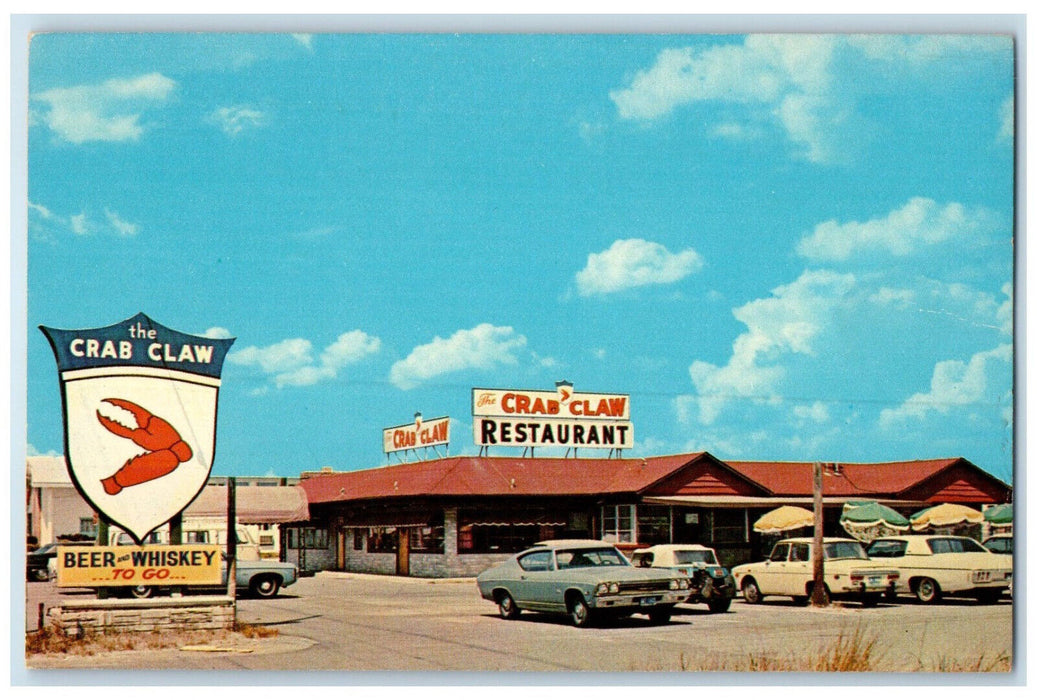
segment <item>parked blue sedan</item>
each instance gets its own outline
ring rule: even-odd
[[[567,614],[576,627],[586,627],[597,619],[625,617],[637,613],[646,614],[654,623],[668,623],[675,605],[688,599],[690,582],[688,578],[666,569],[635,568],[612,544],[594,540],[555,540],[538,543],[507,561],[483,572],[476,579],[482,598],[496,602],[502,619],[515,619],[523,610]]]

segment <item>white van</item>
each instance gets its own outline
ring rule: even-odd
[[[227,542],[226,533],[226,522],[219,523],[206,519],[185,520],[182,525],[182,544],[215,544],[225,547]],[[259,540],[250,528],[239,524],[237,528],[237,544],[236,553],[238,561],[253,561],[261,559]],[[128,533],[116,527],[111,527],[109,534],[109,544],[113,546],[134,546],[134,540]],[[169,544],[169,525],[164,525],[148,535],[143,544]]]

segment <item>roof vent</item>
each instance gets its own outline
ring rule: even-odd
[[[515,488],[516,486],[516,480],[513,478],[511,478],[510,482],[510,486],[511,488]]]
[[[399,483],[398,481],[394,481],[393,485],[393,489],[396,490],[398,490]]]
[[[322,466],[320,471],[323,474],[333,473],[334,471],[333,467],[331,466]]]

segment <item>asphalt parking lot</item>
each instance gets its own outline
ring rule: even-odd
[[[574,629],[565,618],[525,613],[512,622],[499,619],[495,605],[480,598],[473,579],[429,580],[328,572],[302,579],[273,600],[239,599],[238,620],[278,631],[278,635],[245,652],[199,653],[176,650],[110,653],[94,657],[32,657],[31,668],[226,669],[337,671],[531,671],[666,672],[707,669],[737,671],[762,660],[779,666],[817,657],[855,636],[873,643],[876,670],[897,672],[971,670],[1013,655],[1013,607],[1010,598],[988,606],[968,599],[948,599],[934,606],[909,602],[866,609],[855,603],[838,604],[826,609],[803,608],[779,598],[755,606],[736,599],[729,612],[711,615],[704,606],[680,606],[669,624],[655,625],[642,616],[588,629]],[[26,614],[27,629],[35,628],[37,604],[53,605],[63,598],[93,595],[88,591],[60,592],[51,583],[29,583]]]

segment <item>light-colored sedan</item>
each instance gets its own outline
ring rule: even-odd
[[[765,596],[787,596],[800,603],[807,602],[813,591],[813,538],[789,538],[776,543],[769,558],[765,561],[740,565],[733,568],[732,573],[745,601],[753,604],[761,602]],[[846,598],[858,600],[865,606],[874,606],[883,595],[894,597],[900,572],[892,566],[871,561],[860,543],[855,540],[839,538],[824,538],[823,545],[824,570],[824,584],[830,598]]]
[[[636,568],[610,543],[591,540],[557,540],[542,542],[479,574],[477,583],[481,596],[496,603],[501,617],[514,620],[523,610],[567,614],[575,626],[584,627],[601,618],[626,616],[636,613],[647,614],[652,621],[660,624],[669,621],[674,606],[689,596],[689,579],[670,570]]]
[[[1004,555],[991,553],[978,542],[968,537],[941,535],[906,535],[875,539],[868,548],[868,555],[874,559],[884,561],[898,568],[902,574],[897,590],[914,594],[921,603],[937,602],[945,594],[973,597],[982,602],[994,602],[1009,589],[1012,579],[1012,561]]]

